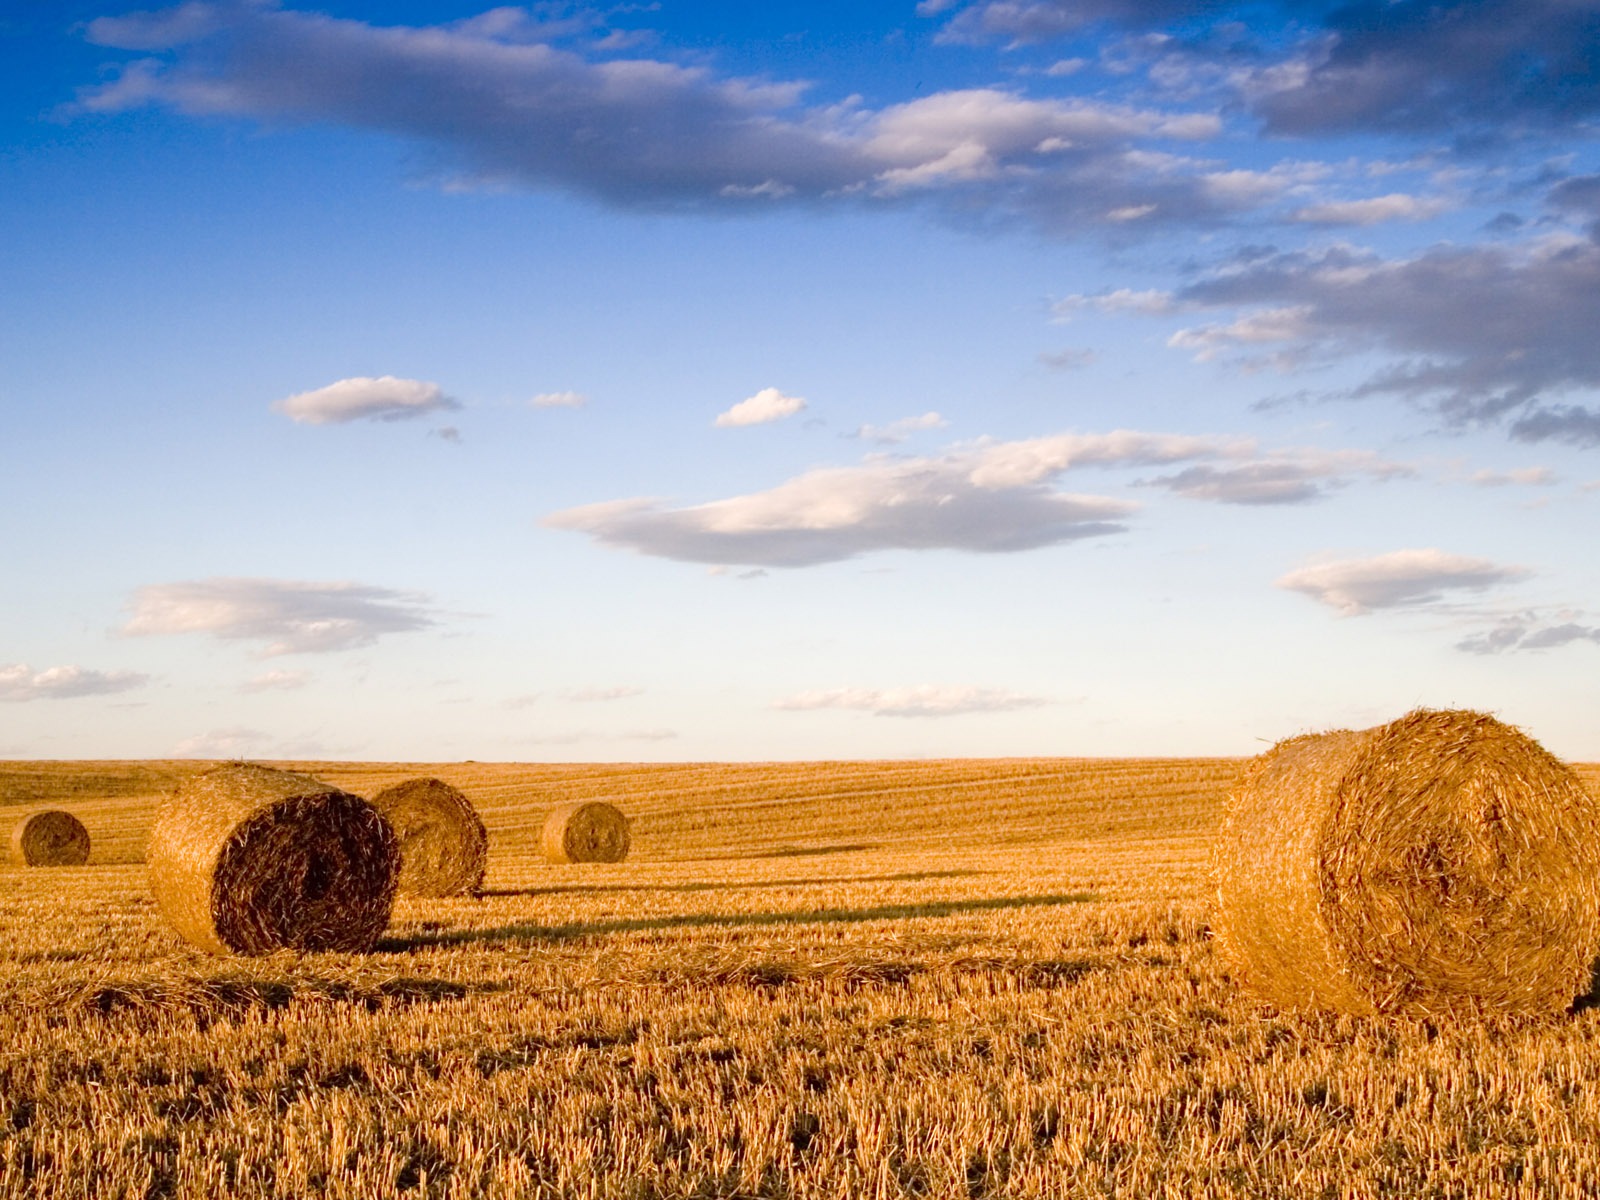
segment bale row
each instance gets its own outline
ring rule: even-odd
[[[1476,712],[1419,710],[1383,727],[1288,738],[1252,762],[1228,800],[1215,860],[1218,935],[1226,960],[1250,990],[1280,1007],[1355,1013],[1550,1012],[1564,1010],[1588,987],[1600,940],[1600,806],[1570,769],[1518,730]]]
[[[152,891],[167,920],[190,943],[217,953],[263,954],[280,949],[357,952],[371,949],[387,928],[396,893],[441,897],[480,890],[487,858],[487,833],[471,803],[460,791],[437,779],[409,780],[378,792],[370,802],[307,775],[242,763],[229,763],[203,772],[184,783],[163,803],[151,832],[147,860]],[[568,862],[616,862],[627,853],[628,821],[613,806],[590,801],[552,812],[541,833],[545,857]]]

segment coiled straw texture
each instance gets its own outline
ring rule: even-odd
[[[398,887],[399,893],[431,898],[471,893],[481,888],[486,868],[488,841],[485,826],[466,795],[452,786],[434,777],[404,781],[379,791],[370,800],[389,821],[399,839],[401,864]]]
[[[90,851],[90,837],[84,825],[72,814],[59,810],[35,810],[21,815],[13,826],[9,841],[9,861],[17,866],[60,866],[81,865],[87,862]]]
[[[559,807],[548,814],[541,831],[541,852],[548,861],[555,863],[616,863],[627,857],[631,842],[628,819],[615,807],[602,801],[586,801]]]
[[[1478,712],[1418,710],[1384,727],[1297,737],[1281,742],[1252,763],[1229,799],[1215,857],[1219,941],[1225,957],[1251,992],[1280,1007],[1364,1014],[1549,1013],[1564,1010],[1588,987],[1600,942],[1600,807],[1570,769],[1516,729]]]
[[[398,844],[388,822],[369,802],[309,776],[243,763],[231,763],[208,770],[186,782],[163,804],[151,833],[147,858],[151,889],[162,911],[180,934],[194,945],[218,953],[262,954],[281,949],[358,952],[370,949],[387,927],[398,877]]]

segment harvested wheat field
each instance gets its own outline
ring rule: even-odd
[[[1238,760],[1009,760],[728,765],[279,764],[365,797],[401,779],[432,775],[470,795],[490,834],[483,896],[397,899],[390,927],[372,952],[220,957],[189,947],[161,917],[146,885],[143,850],[160,798],[204,763],[0,763],[0,806],[67,807],[87,825],[94,851],[86,868],[0,871],[0,1195],[66,1197],[527,1197],[1592,1196],[1600,1192],[1600,1011],[1586,1008],[1532,1021],[1283,1014],[1248,998],[1226,974],[1210,936],[1209,852]],[[550,865],[540,855],[541,823],[555,806],[600,798],[628,813],[633,843],[625,863]]]

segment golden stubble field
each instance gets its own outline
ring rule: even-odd
[[[158,798],[200,763],[0,763],[0,809],[47,803],[78,813],[95,841],[89,867],[0,870],[0,1195],[24,1197],[522,1197],[1592,1196],[1600,1194],[1600,1008],[1542,1023],[1454,1024],[1279,1015],[1244,998],[1220,968],[1209,937],[1208,846],[1238,760],[1028,760],[706,765],[287,764],[361,793],[424,773],[467,791],[491,830],[491,865],[482,899],[401,900],[388,935],[373,954],[214,958],[186,948],[155,912],[140,864]],[[548,866],[534,856],[540,821],[558,802],[607,798],[634,817],[634,854],[617,866]]]

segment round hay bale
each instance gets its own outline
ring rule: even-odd
[[[475,892],[481,888],[487,862],[487,835],[484,824],[463,792],[436,778],[406,780],[375,793],[370,802],[388,819],[399,841],[401,863],[398,887],[400,894],[439,897]]]
[[[243,763],[231,763],[205,771],[184,783],[163,803],[150,835],[147,861],[151,889],[159,906],[179,933],[196,946],[218,953],[262,954],[281,949],[358,952],[370,949],[387,927],[399,872],[398,844],[389,823],[369,802],[309,776]]]
[[[90,838],[84,825],[70,813],[59,810],[36,810],[23,814],[13,826],[9,844],[9,858],[12,864],[20,866],[77,866],[87,862],[90,850]]]
[[[1364,1014],[1547,1013],[1564,1010],[1588,987],[1600,942],[1600,806],[1570,769],[1521,732],[1479,712],[1417,710],[1386,726],[1289,738],[1253,761],[1229,798],[1215,858],[1219,942],[1226,958],[1251,991],[1280,1007]]]
[[[630,848],[629,820],[615,807],[602,801],[586,801],[559,807],[548,814],[541,831],[541,853],[551,863],[615,863],[625,858]]]

